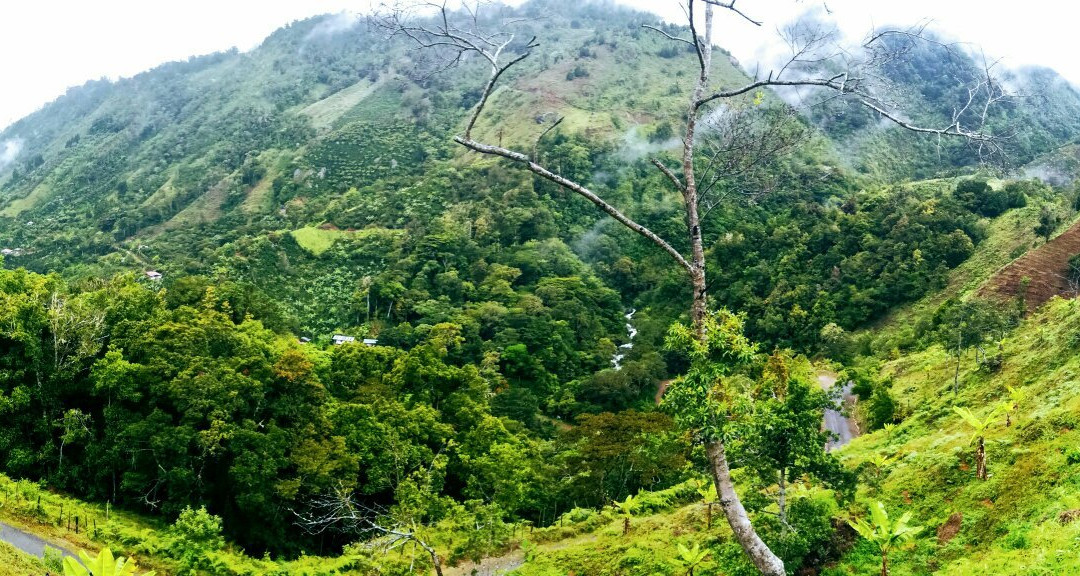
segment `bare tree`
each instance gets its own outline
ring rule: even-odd
[[[93,357],[101,349],[105,335],[105,313],[85,300],[64,295],[55,290],[51,293],[47,309],[53,348],[53,371],[59,373],[74,368],[85,359]]]
[[[421,4],[421,8],[433,9],[435,17],[418,17],[415,10],[395,9],[376,17],[377,23],[395,35],[407,37],[418,46],[443,55],[443,70],[477,57],[489,67],[488,78],[462,132],[452,139],[469,150],[502,158],[587,199],[606,214],[662,249],[685,271],[692,298],[690,315],[697,340],[705,341],[708,308],[705,249],[701,227],[704,214],[716,204],[715,195],[720,183],[735,177],[761,173],[768,160],[791,149],[801,139],[795,132],[785,133],[776,122],[754,127],[732,112],[721,121],[704,153],[699,148],[709,111],[768,89],[794,91],[800,96],[811,95],[820,100],[845,99],[906,130],[946,138],[959,138],[976,148],[981,158],[1001,152],[1000,139],[984,131],[991,107],[1007,95],[990,73],[993,65],[984,66],[985,77],[973,79],[965,100],[958,103],[943,126],[921,126],[902,113],[900,98],[893,98],[884,68],[905,55],[915,41],[923,40],[922,29],[876,31],[854,50],[839,46],[833,33],[819,27],[793,27],[785,32],[790,53],[783,64],[734,88],[717,89],[711,81],[713,50],[714,13],[718,10],[757,26],[762,24],[736,7],[736,0],[684,0],[690,37],[677,36],[655,26],[645,26],[673,42],[689,45],[697,62],[697,75],[686,104],[679,166],[673,168],[656,158],[652,162],[682,197],[689,251],[683,254],[672,242],[639,223],[586,186],[543,164],[533,148],[532,154],[477,140],[473,133],[498,82],[537,47],[536,37],[522,42],[510,31],[513,20],[484,18],[480,13],[485,2],[465,2],[461,11],[450,10],[445,2]],[[721,506],[737,540],[760,572],[769,576],[785,575],[784,564],[757,535],[732,482],[723,438],[706,439],[706,451]],[[703,168],[696,165],[703,155],[707,160]]]
[[[415,521],[396,521],[387,511],[368,506],[358,501],[350,490],[339,488],[323,495],[312,501],[305,512],[293,512],[297,517],[296,523],[310,534],[320,534],[330,530],[334,530],[355,535],[374,536],[366,542],[367,547],[378,548],[387,552],[411,542],[423,550],[429,556],[437,576],[442,576],[442,559],[435,549],[419,532],[419,527]]]

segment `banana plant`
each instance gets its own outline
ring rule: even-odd
[[[889,576],[888,563],[889,553],[896,547],[913,539],[922,531],[923,527],[909,525],[913,513],[907,511],[895,521],[890,520],[883,504],[879,501],[875,501],[869,508],[870,514],[870,522],[863,519],[848,520],[849,525],[862,537],[869,541],[877,547],[881,555],[882,560],[880,576]]]
[[[892,434],[896,427],[895,423],[884,423],[883,428],[886,434],[886,438],[887,442],[892,440],[891,439]]]
[[[617,501],[613,501],[613,505],[618,508],[624,518],[623,529],[623,536],[628,535],[630,528],[630,521],[637,503],[633,495],[628,495],[625,500],[621,502]]]
[[[96,557],[92,557],[83,551],[79,551],[79,556],[82,561],[81,565],[74,557],[65,557],[63,562],[64,576],[133,576],[139,568],[134,560],[122,556],[114,557],[110,549],[106,547],[100,551]],[[151,571],[142,574],[142,576],[154,576],[155,572]]]
[[[966,423],[973,429],[973,433],[969,441],[969,445],[977,442],[976,455],[976,475],[979,480],[987,480],[987,474],[984,437],[988,429],[999,415],[999,412],[1003,409],[1001,405],[995,407],[987,417],[981,420],[973,414],[970,410],[960,407],[953,407],[954,412],[961,416]]]
[[[693,576],[694,570],[705,561],[709,554],[709,550],[701,550],[699,543],[694,543],[693,548],[689,548],[683,544],[677,544],[678,555],[675,559],[680,566],[686,570],[687,576]]]
[[[1011,417],[1013,412],[1018,411],[1020,405],[1025,399],[1027,395],[1026,391],[1022,389],[1017,389],[1010,386],[1006,386],[1009,393],[1009,399],[1005,406],[1006,423],[1006,427],[1010,427],[1012,422]]]
[[[714,483],[704,480],[698,480],[696,484],[696,490],[705,506],[706,516],[706,525],[707,529],[711,529],[712,519],[712,506],[717,503],[718,499]]]

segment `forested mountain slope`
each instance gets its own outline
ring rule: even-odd
[[[393,267],[379,256],[396,242],[407,255],[420,238],[458,228],[483,249],[558,238],[582,257],[610,266],[626,253],[595,255],[595,247],[620,236],[586,206],[519,175],[470,159],[447,139],[476,97],[480,66],[467,67],[454,74],[427,75],[422,55],[361,22],[340,14],[293,23],[248,53],[221,53],[173,63],[119,82],[92,81],[4,131],[0,142],[19,144],[20,154],[0,171],[0,246],[9,250],[8,263],[74,276],[160,268],[166,275],[197,274],[239,282],[274,296],[293,329],[317,335],[367,319],[350,299],[361,284]],[[658,34],[640,27],[656,18],[600,3],[532,2],[518,9],[523,16],[544,14],[543,48],[492,101],[496,115],[480,125],[482,136],[527,148],[557,116],[565,120],[541,148],[570,176],[585,179],[616,203],[663,218],[670,214],[670,197],[660,181],[646,179],[644,161],[670,145],[671,128],[681,115],[681,95],[692,75],[692,61]],[[821,143],[822,152],[777,188],[811,191],[813,205],[865,186],[841,165],[879,177],[908,178],[970,165],[978,159],[963,146],[883,128],[865,110],[814,108],[812,117],[832,139]],[[1012,82],[1034,95],[996,108],[998,131],[1009,131],[1013,159],[1024,160],[1068,141],[1077,132],[1080,99],[1050,71],[1015,72]],[[950,115],[961,83],[979,70],[965,54],[931,45],[891,71],[899,96],[912,101],[921,121],[933,122]],[[720,57],[714,75],[724,85],[737,85],[743,75]],[[512,205],[510,210],[489,211],[490,202]]]
[[[656,404],[657,384],[685,373],[693,355],[663,339],[688,308],[687,284],[665,255],[561,187],[452,145],[486,73],[478,61],[434,76],[425,54],[341,14],[292,23],[248,53],[228,52],[167,64],[127,80],[88,83],[0,133],[0,145],[20,152],[0,173],[0,471],[77,496],[154,516],[168,540],[115,528],[90,539],[155,556],[164,569],[228,574],[309,569],[314,573],[406,573],[428,567],[420,541],[434,545],[449,565],[525,546],[524,526],[552,548],[618,538],[612,501],[662,517],[698,499],[701,444]],[[707,212],[705,240],[713,305],[739,313],[719,316],[746,349],[729,378],[757,410],[730,445],[738,482],[764,536],[794,569],[819,570],[845,554],[841,517],[893,480],[865,473],[820,454],[819,414],[828,404],[807,356],[852,365],[868,428],[897,424],[914,443],[942,419],[941,379],[919,389],[928,412],[905,405],[906,362],[941,362],[955,340],[957,358],[979,349],[961,396],[968,407],[1001,391],[985,348],[1019,326],[1019,307],[972,300],[970,283],[1027,251],[1042,211],[1052,211],[1058,228],[1075,217],[1075,189],[1032,181],[986,180],[976,152],[960,143],[918,137],[833,102],[791,119],[807,136],[798,151],[768,163],[766,187],[743,194],[738,183]],[[535,0],[501,14],[524,17],[543,44],[494,94],[476,135],[535,153],[683,248],[685,226],[677,193],[649,161],[671,159],[696,63],[685,47],[641,26],[657,18],[604,3]],[[1080,97],[1050,71],[1020,71],[1009,82],[1032,90],[992,110],[987,127],[1003,135],[1013,160],[1066,164],[1080,125]],[[921,123],[949,120],[961,84],[979,69],[969,57],[933,44],[888,72]],[[639,551],[625,541],[585,558],[524,567],[525,573],[588,573],[611,555],[621,574],[679,569],[659,545],[688,532],[678,528]],[[383,555],[373,518],[412,529],[412,556]],[[698,539],[725,571],[748,570],[733,540],[715,531]],[[41,510],[26,503],[36,484],[7,489],[24,523],[51,523],[54,501]],[[799,463],[777,466],[775,430],[803,431]],[[776,473],[796,484],[790,519],[774,520]],[[712,74],[720,86],[740,86],[748,78],[729,58],[718,57]],[[740,104],[764,114],[779,109],[783,95],[761,91]],[[377,345],[330,345],[333,333],[377,340]],[[1034,364],[1005,364],[1010,384]]]

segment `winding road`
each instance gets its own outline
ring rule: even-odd
[[[0,522],[0,541],[6,542],[22,552],[41,558],[44,556],[45,547],[47,546],[61,551],[64,556],[69,556],[78,559],[78,557],[70,551],[55,545],[37,536],[3,522]]]

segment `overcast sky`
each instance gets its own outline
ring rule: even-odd
[[[347,11],[364,12],[371,0],[119,0],[0,0],[0,129],[63,94],[66,89],[92,79],[128,77],[165,62],[231,48],[252,49],[273,30],[289,22],[321,13]],[[1007,65],[1039,64],[1053,68],[1080,86],[1080,60],[1069,45],[1077,30],[1068,5],[1057,0],[1028,0],[1021,6],[957,0],[743,0],[736,5],[766,23],[761,29],[733,19],[722,19],[717,25],[715,42],[733,52],[744,64],[753,61],[763,43],[777,26],[810,8],[826,7],[843,29],[859,37],[873,25],[908,24],[932,18],[934,27],[950,36],[980,45],[990,55],[1003,58]],[[672,21],[682,21],[678,0],[618,0],[634,7],[656,11]]]

